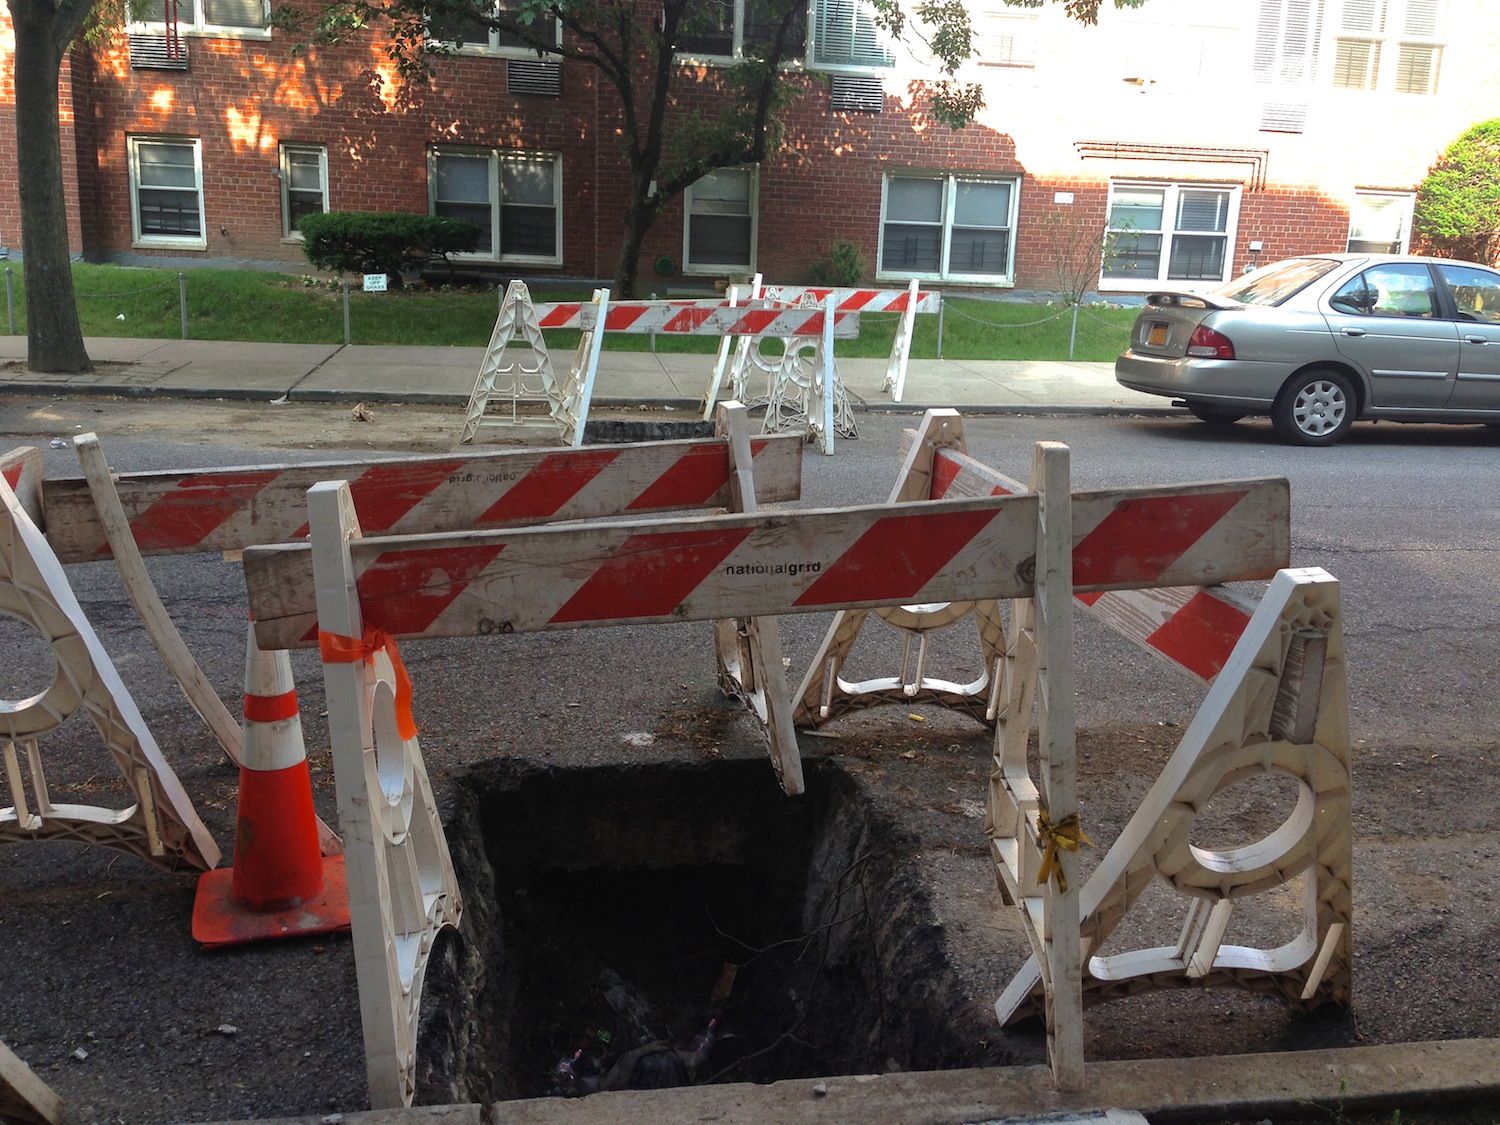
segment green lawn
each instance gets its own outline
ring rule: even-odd
[[[332,343],[343,340],[342,295],[336,290],[308,284],[299,276],[246,270],[197,269],[186,272],[189,335],[192,339]],[[350,293],[351,340],[357,344],[440,345],[482,346],[488,341],[498,309],[498,293],[490,290],[417,288],[384,294]],[[1070,313],[1064,306],[946,297],[941,352],[948,359],[1067,359]],[[177,339],[181,333],[178,277],[176,270],[81,264],[73,266],[78,305],[85,335]],[[1110,361],[1124,348],[1135,309],[1084,308],[1079,313],[1076,359]],[[888,356],[898,321],[896,314],[865,314],[858,339],[838,341],[839,354],[854,357]],[[938,317],[918,316],[911,356],[930,359],[937,355]],[[654,348],[663,352],[711,353],[717,345],[712,337],[657,337]],[[614,351],[647,351],[654,345],[649,336],[609,335],[604,348]],[[24,282],[20,266],[11,266],[17,332],[25,332]],[[587,295],[584,289],[536,292],[537,300],[574,299]],[[577,332],[560,331],[547,334],[550,345],[565,348],[577,344]]]

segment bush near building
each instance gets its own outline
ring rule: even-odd
[[[1418,190],[1414,213],[1414,232],[1436,255],[1493,263],[1500,257],[1500,117],[1473,126],[1454,141],[1437,161]]]

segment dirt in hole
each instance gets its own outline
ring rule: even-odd
[[[998,1061],[959,985],[915,867],[915,842],[874,809],[865,785],[834,763],[811,763],[805,797],[784,797],[763,762],[730,762],[544,771],[518,762],[487,763],[465,779],[448,833],[467,903],[462,934],[437,955],[425,993],[420,1100],[490,1100],[560,1093],[979,1065]]]

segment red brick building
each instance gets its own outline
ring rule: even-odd
[[[963,78],[984,83],[987,106],[973,125],[956,133],[930,119],[921,87],[935,72],[903,45],[881,41],[859,0],[809,0],[808,38],[794,79],[803,90],[787,118],[787,147],[760,167],[719,171],[676,201],[649,235],[640,276],[647,290],[667,276],[717,280],[762,271],[771,282],[803,281],[836,237],[858,243],[877,277],[945,286],[1059,290],[1071,248],[1115,231],[1098,289],[1136,292],[1165,283],[1202,285],[1292,252],[1409,246],[1411,195],[1435,157],[1461,130],[1500,111],[1500,4],[1476,0],[1151,0],[1135,12],[1106,8],[1096,29],[1069,22],[1056,4],[1037,11],[973,0],[977,53]],[[437,61],[429,84],[405,84],[392,68],[383,35],[338,48],[292,53],[292,37],[267,28],[267,0],[180,0],[181,50],[172,50],[161,19],[132,26],[104,48],[76,47],[65,67],[62,88],[71,246],[90,260],[280,263],[292,271],[306,266],[291,224],[305,210],[403,210],[474,218],[489,240],[474,261],[501,276],[598,278],[612,275],[622,229],[626,170],[618,149],[619,103],[586,63],[547,61],[498,39]],[[692,80],[688,102],[712,103],[743,17],[681,59]],[[0,23],[0,161],[15,160],[9,33]],[[13,178],[0,187],[0,242],[19,247],[19,213]]]

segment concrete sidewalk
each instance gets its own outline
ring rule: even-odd
[[[27,371],[25,337],[0,337],[0,392],[103,394],[268,401],[282,397],[304,402],[389,402],[462,407],[469,400],[484,348],[292,344],[89,337],[86,343],[97,370],[83,375],[57,375]],[[900,405],[882,390],[886,359],[839,359],[839,373],[854,401],[872,408],[918,411],[931,407],[954,407],[969,413],[1171,413],[1167,399],[1133,392],[1116,384],[1109,363],[946,360],[911,360]],[[592,403],[598,407],[645,405],[690,410],[701,402],[712,370],[712,356],[604,351],[601,357]],[[573,358],[571,350],[552,353],[554,368],[565,371]]]

